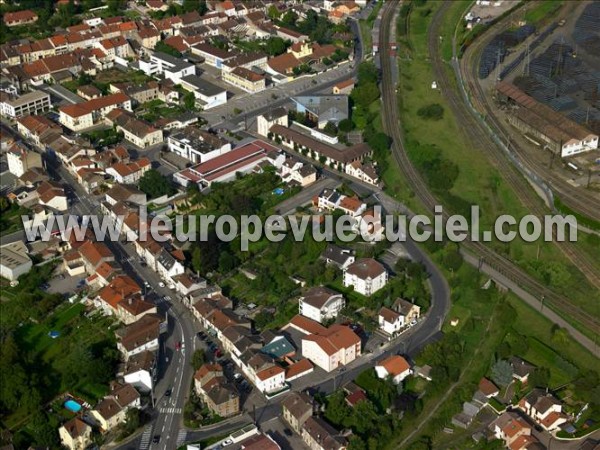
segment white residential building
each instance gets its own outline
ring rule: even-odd
[[[395,385],[401,382],[412,373],[410,366],[406,359],[399,355],[393,355],[378,363],[375,368],[378,378],[384,379],[390,377]]]
[[[379,312],[378,317],[378,321],[379,327],[382,331],[390,336],[393,336],[400,331],[404,324],[404,316],[403,316],[397,312],[385,307],[382,307]]]
[[[269,131],[272,126],[277,124],[283,126],[287,128],[289,124],[288,112],[284,107],[279,107],[257,117],[257,129],[258,133],[262,136],[267,137],[270,131]]]
[[[181,79],[188,76],[197,74],[195,65],[187,62],[182,59],[160,52],[155,52],[147,59],[139,59],[139,68],[145,73],[150,76],[163,75],[165,79],[170,79],[176,84],[181,83]]]
[[[285,370],[279,366],[274,366],[255,373],[255,384],[258,390],[264,393],[274,392],[282,389],[285,385]]]
[[[8,171],[17,177],[21,177],[27,170],[34,168],[43,168],[41,155],[34,151],[27,149],[24,145],[14,144],[7,153]]]
[[[361,340],[349,327],[336,324],[323,331],[319,334],[313,334],[302,337],[302,355],[327,372],[330,372],[353,361],[361,355]]]
[[[231,143],[224,140],[215,135],[194,127],[187,127],[181,131],[169,136],[167,141],[169,150],[195,163],[203,163],[223,154],[228,153],[232,148]]]
[[[344,271],[343,283],[345,287],[353,287],[355,291],[365,296],[369,296],[376,292],[387,284],[388,276],[387,272],[382,264],[371,258],[363,258],[357,260]]]
[[[321,323],[326,320],[332,319],[336,317],[340,311],[345,305],[345,300],[341,294],[325,287],[315,287],[308,290],[304,296],[299,298],[299,313],[304,316]]]
[[[226,90],[207,81],[195,75],[189,75],[181,78],[180,83],[182,88],[186,90],[194,93],[197,101],[204,110],[207,110],[227,103],[227,92]]]

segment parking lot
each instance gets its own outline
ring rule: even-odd
[[[44,285],[42,285],[42,288],[46,288],[46,291],[50,293],[67,294],[73,293],[80,289],[84,287],[86,275],[71,276],[67,274],[61,274],[55,276],[51,279]]]

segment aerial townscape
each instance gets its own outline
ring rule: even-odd
[[[600,450],[600,1],[591,0],[0,0],[0,450],[70,449],[145,450],[427,450],[431,449]],[[325,233],[332,219],[336,233]]]

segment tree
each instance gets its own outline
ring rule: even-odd
[[[377,84],[373,82],[369,82],[367,83],[361,83],[352,90],[351,97],[357,106],[361,106],[366,109],[370,106],[369,105],[379,98],[380,92]]]
[[[420,117],[426,120],[432,120],[437,121],[442,119],[444,114],[444,108],[440,104],[434,103],[418,109],[417,114]]]
[[[195,110],[196,100],[194,92],[188,92],[183,96],[183,100],[185,108],[192,111]]]
[[[288,10],[283,16],[281,20],[286,26],[291,27],[295,27],[298,16],[293,10]]]
[[[491,373],[491,377],[494,382],[500,386],[507,386],[512,380],[513,371],[512,367],[508,361],[504,360],[499,360],[492,366]]]
[[[194,353],[192,357],[191,365],[193,366],[194,370],[198,370],[205,362],[206,360],[205,353],[203,349],[197,349]]]
[[[276,6],[272,4],[273,5],[269,6],[267,13],[268,17],[272,20],[276,20],[280,18],[281,14],[281,13]]]
[[[338,127],[339,131],[346,133],[352,131],[353,125],[351,120],[349,119],[343,119],[338,123]]]
[[[379,72],[377,68],[374,64],[375,63],[368,61],[360,63],[358,70],[358,80],[359,84],[368,83],[377,83],[379,76]]]
[[[155,169],[150,169],[142,176],[139,182],[139,188],[151,198],[156,198],[165,195],[170,196],[174,194],[175,190],[168,179]]]
[[[445,253],[443,257],[444,264],[450,271],[455,272],[459,270],[463,263],[463,259],[457,247],[453,247],[447,246]]]
[[[266,41],[265,46],[265,50],[269,56],[276,56],[280,55],[284,53],[288,47],[285,40],[279,37],[271,37]]]
[[[549,387],[550,375],[550,371],[546,368],[542,367],[538,367],[531,373],[528,379],[528,385],[533,387],[544,388]]]
[[[201,272],[202,263],[202,259],[201,250],[199,246],[195,246],[192,251],[192,259],[191,261],[193,269],[197,272]]]

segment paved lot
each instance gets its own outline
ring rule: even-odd
[[[65,273],[63,278],[62,275],[53,277],[48,283],[50,285],[46,292],[52,293],[56,293],[63,294],[72,293],[76,291],[79,283],[87,277],[85,275],[71,276]]]
[[[262,433],[268,433],[277,443],[284,450],[300,450],[309,448],[302,440],[300,436],[294,432],[284,422],[281,418],[274,418],[274,419],[260,425]]]

